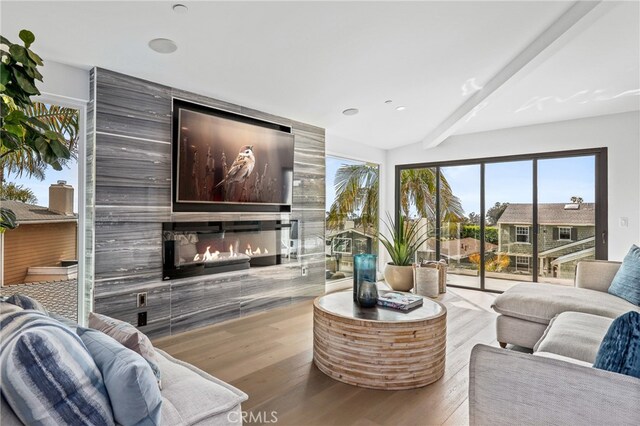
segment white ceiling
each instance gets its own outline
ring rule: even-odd
[[[28,28],[37,35],[34,50],[46,59],[86,68],[99,66],[321,126],[333,134],[379,148],[388,149],[420,141],[453,112],[476,88],[486,82],[571,6],[571,2],[207,2],[188,1],[189,11],[185,16],[173,13],[170,2],[1,2],[2,34],[16,41],[19,29]],[[583,21],[487,99],[487,106],[457,129],[457,133],[470,132],[639,109],[639,14],[637,1],[597,6]],[[156,54],[147,47],[148,40],[160,37],[175,40],[179,49],[171,55]],[[359,115],[346,117],[340,111],[352,107],[361,109]],[[398,104],[408,108],[401,112],[394,110]]]

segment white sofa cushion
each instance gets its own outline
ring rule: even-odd
[[[163,377],[162,402],[162,424],[173,425],[218,424],[225,424],[232,423],[239,418],[237,414],[231,418],[227,419],[226,413],[237,409],[240,403],[248,398],[246,394],[230,385],[186,363],[176,359],[161,350],[155,349]]]
[[[546,352],[537,352],[532,355],[559,360],[567,362],[574,364],[592,368],[592,364],[587,362],[576,359],[570,357],[559,355],[554,353]]]
[[[565,312],[560,314],[553,319],[542,337],[534,347],[534,352],[547,352],[583,361],[593,365],[599,347],[613,319],[595,315],[576,312]]]
[[[633,310],[640,312],[640,307],[620,298],[607,293],[587,289],[548,284],[530,283],[519,283],[496,298],[492,307],[498,313],[538,323],[548,324],[552,318],[561,313],[570,311],[587,313],[612,318]]]

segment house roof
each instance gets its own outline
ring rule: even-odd
[[[55,222],[76,222],[78,218],[77,214],[67,215],[49,210],[47,207],[24,203],[19,201],[1,200],[0,205],[4,208],[12,210],[16,216],[18,223],[23,224],[48,223]]]
[[[343,234],[352,233],[358,234],[367,238],[373,238],[373,236],[365,233],[365,232],[353,228],[350,229],[340,230],[335,231],[331,231],[327,233],[327,238],[332,238],[337,237]]]
[[[450,259],[459,260],[480,252],[480,240],[469,237],[460,239],[442,240],[440,244],[441,255],[445,256]],[[493,251],[498,248],[498,246],[489,242],[485,242],[485,252]],[[435,238],[431,238],[427,241],[428,251],[435,251]]]
[[[540,225],[560,225],[591,226],[595,225],[595,203],[589,203],[573,204],[567,203],[542,203],[538,205],[538,221]],[[509,204],[498,220],[498,224],[532,224],[532,204]],[[566,206],[574,206],[574,208],[566,208]]]

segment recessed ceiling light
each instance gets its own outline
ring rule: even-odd
[[[345,109],[342,113],[345,115],[350,116],[358,114],[359,110],[356,108],[347,108],[349,109]]]
[[[169,39],[162,38],[158,38],[150,41],[148,44],[151,49],[159,53],[166,54],[175,52],[177,50],[177,46],[175,42]]]
[[[172,7],[173,11],[178,14],[186,14],[188,11],[188,7],[182,4],[174,4]]]
[[[397,107],[396,108],[397,111],[402,111],[406,110],[406,106],[399,106]]]
[[[385,104],[390,104],[394,101],[390,100],[387,100],[386,99]]]

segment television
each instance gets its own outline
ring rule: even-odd
[[[294,137],[290,127],[257,119],[180,100],[173,99],[173,176],[173,211],[228,212],[290,212],[292,201],[294,151]]]

